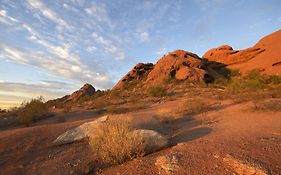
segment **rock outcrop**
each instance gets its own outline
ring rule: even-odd
[[[90,84],[87,83],[82,86],[84,87],[82,87],[78,90],[72,93],[67,99],[68,100],[76,101],[82,97],[86,96],[90,96],[94,95],[96,91],[94,87]]]
[[[186,80],[195,81],[203,81],[207,82],[207,83],[219,78],[225,77],[225,65],[220,63],[216,63],[216,62],[205,59],[200,58],[200,57],[193,53],[182,50],[176,50],[163,57],[154,65],[151,63],[146,64],[140,63],[138,64],[130,71],[115,85],[113,89],[116,90],[121,89],[135,80],[139,80],[138,84],[139,83],[145,85],[149,85],[160,84],[169,79],[174,79],[182,81]]]
[[[125,75],[113,88],[114,90],[118,90],[124,87],[129,83],[135,80],[141,80],[146,78],[148,74],[154,67],[155,66],[151,63],[138,63],[138,64],[134,66],[134,68]]]
[[[225,64],[227,64],[229,68],[234,69],[238,69],[242,73],[244,73],[255,69],[267,74],[281,75],[281,35],[281,29],[265,37],[252,47],[242,50],[233,50],[232,47],[225,45],[210,50],[206,52],[203,56],[204,58]]]

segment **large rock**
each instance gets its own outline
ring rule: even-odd
[[[158,132],[153,130],[138,129],[133,131],[132,132],[133,137],[142,138],[143,140],[144,145],[145,149],[146,152],[149,153],[162,149],[166,147],[167,147],[168,143],[168,138],[165,136],[164,136]]]
[[[95,138],[95,134],[97,130],[102,124],[106,125],[106,121],[108,120],[108,116],[104,116],[95,120],[94,121],[85,123],[75,128],[69,130],[57,137],[57,139],[53,141],[54,145],[59,145],[68,144],[81,141],[86,139],[90,139]],[[159,150],[167,146],[168,144],[168,139],[167,137],[162,135],[158,132],[153,130],[138,129],[136,130],[131,131],[132,136],[134,137],[141,138],[143,139],[144,147],[146,152],[149,153]]]
[[[108,120],[108,116],[103,116],[91,122],[88,122],[81,125],[75,128],[69,130],[57,137],[53,142],[56,146],[57,145],[69,144],[74,142],[78,142],[90,137],[94,137],[95,133],[95,132],[101,124],[106,122]]]
[[[206,81],[206,77],[211,77],[212,81],[213,80],[217,79],[219,74],[219,70],[224,68],[224,65],[220,64],[220,67],[214,67],[210,66],[210,62],[212,65],[213,63],[208,61],[207,59],[203,59],[193,53],[182,50],[176,50],[161,58],[155,65],[154,69],[149,73],[147,78],[146,83],[153,84],[159,84],[168,79],[169,78],[174,78],[178,80],[202,81]],[[219,76],[224,78],[224,75]]]

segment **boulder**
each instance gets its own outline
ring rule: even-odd
[[[164,148],[168,146],[168,138],[165,136],[164,136],[158,132],[153,130],[139,129],[132,131],[132,133],[133,137],[142,138],[144,143],[145,151],[146,153],[150,153]]]
[[[58,145],[69,144],[74,142],[78,142],[83,140],[89,137],[93,137],[97,128],[101,125],[100,124],[104,123],[108,120],[108,116],[103,116],[91,122],[88,122],[81,125],[75,128],[69,130],[57,137],[53,142],[53,144]]]
[[[95,137],[95,134],[97,130],[102,124],[106,124],[107,119],[108,121],[108,116],[104,116],[102,117],[97,119],[91,122],[88,122],[81,125],[75,128],[69,130],[57,137],[53,142],[54,145],[59,145],[70,144],[75,142],[79,142],[86,139],[93,138]],[[162,135],[158,132],[153,130],[138,129],[136,130],[131,131],[131,133],[133,137],[142,138],[144,144],[145,152],[150,153],[161,149],[168,146],[168,139],[167,137]]]

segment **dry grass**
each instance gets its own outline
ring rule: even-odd
[[[111,165],[116,165],[132,159],[136,157],[144,156],[144,148],[143,139],[134,137],[130,133],[133,129],[130,122],[120,121],[109,121],[100,127],[96,134],[96,137],[90,140],[90,145],[97,154],[101,162]]]
[[[162,108],[158,110],[156,115],[153,117],[162,123],[167,124],[168,124],[177,118],[179,116],[175,113],[175,109],[173,108]]]

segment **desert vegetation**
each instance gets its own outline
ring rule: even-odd
[[[41,95],[40,97],[23,102],[19,108],[18,107],[17,113],[19,120],[20,123],[25,125],[28,126],[32,123],[41,119],[48,116],[49,115],[48,110],[48,106],[44,103],[44,99]]]
[[[226,89],[230,91],[230,92],[237,93],[250,90],[256,90],[268,88],[279,88],[280,86],[281,80],[281,76],[275,75],[266,75],[256,70],[254,70],[249,72],[244,75],[241,75],[235,71],[232,71],[231,76],[229,79],[221,80],[216,82],[216,83],[226,87]]]
[[[143,139],[132,134],[133,128],[130,122],[126,121],[109,121],[106,125],[102,125],[97,131],[95,137],[91,139],[89,143],[91,147],[98,157],[102,162],[107,164],[112,165],[120,164],[133,158],[143,156],[144,154],[144,146]]]

